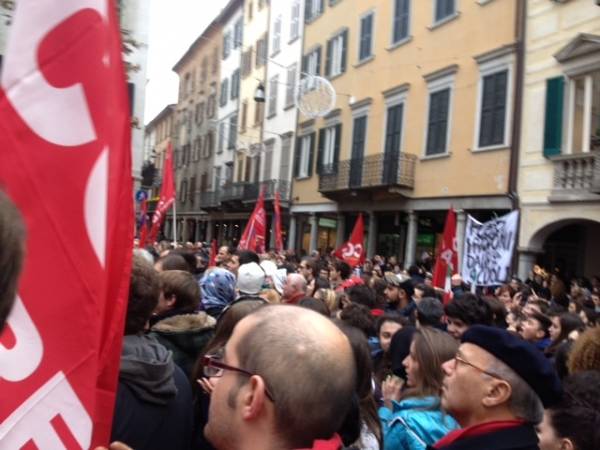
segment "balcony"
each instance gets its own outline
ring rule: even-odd
[[[270,201],[275,199],[276,192],[279,192],[281,203],[288,203],[291,193],[290,182],[286,180],[272,179],[259,182],[251,183],[247,186],[244,197],[244,202],[253,202],[257,200],[261,189],[263,189],[265,201]]]
[[[380,154],[341,161],[333,165],[322,167],[319,182],[319,190],[324,196],[335,199],[346,194],[350,191],[369,192],[374,193],[378,191],[390,193],[402,193],[403,189],[414,189],[415,168],[417,159],[416,155],[401,153],[388,155]]]
[[[570,201],[600,200],[600,157],[600,151],[596,150],[591,152],[556,156],[552,158],[554,167],[553,190],[548,200],[555,202]]]
[[[220,196],[220,201],[224,203],[230,203],[241,202],[244,198],[244,194],[246,187],[249,184],[246,182],[234,182],[236,183],[227,184],[222,186]]]
[[[204,192],[200,192],[199,204],[202,210],[219,209],[220,205],[219,191],[206,191]]]

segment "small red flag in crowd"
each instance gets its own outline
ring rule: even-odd
[[[217,242],[214,238],[211,242],[208,267],[212,267],[216,266],[216,258],[218,250],[217,249]]]
[[[264,206],[264,191],[261,190],[256,206],[245,228],[239,243],[238,249],[243,250],[250,250],[259,253],[265,252],[266,217],[266,214]]]
[[[363,243],[364,239],[364,223],[362,214],[359,215],[349,240],[334,252],[334,256],[335,256],[343,260],[353,268],[364,263],[366,254]]]
[[[131,165],[131,122],[121,50],[120,29],[113,1],[19,0],[13,17],[0,80],[0,183],[22,214],[27,228],[26,259],[17,297],[0,345],[0,445],[3,449],[38,448],[89,448],[108,441],[111,428],[129,286],[134,224]]]
[[[433,282],[434,286],[445,290],[444,303],[447,303],[451,298],[451,278],[453,274],[457,273],[458,269],[458,256],[456,238],[456,214],[452,207],[448,212],[445,225],[443,237],[436,260],[433,277]]]
[[[152,225],[149,237],[151,243],[155,242],[158,236],[159,231],[169,209],[173,204],[175,200],[175,189],[173,175],[173,152],[171,143],[169,142],[167,149],[163,171],[163,175],[160,196],[152,220]]]
[[[281,223],[280,199],[280,195],[278,191],[275,194],[274,208],[275,222],[274,233],[275,231],[275,251],[279,252],[283,251],[283,243]]]

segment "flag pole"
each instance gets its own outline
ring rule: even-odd
[[[173,204],[173,220],[172,224],[173,230],[173,245],[176,249],[177,241],[177,237],[176,218],[176,201],[174,201]]]

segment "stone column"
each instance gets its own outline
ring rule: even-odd
[[[219,224],[217,239],[218,245],[222,245],[222,244],[224,241],[224,236],[225,238],[224,231],[224,221],[220,221]]]
[[[584,83],[584,100],[583,123],[582,150],[585,153],[590,152],[592,131],[592,112],[594,91],[593,88],[593,80],[592,75],[586,75]]]
[[[275,218],[275,214],[273,214],[271,218],[271,226],[269,244],[269,248],[270,250],[274,250],[276,242],[276,238],[275,240],[276,235]]]
[[[417,240],[418,224],[418,216],[416,212],[412,211],[408,211],[408,230],[407,235],[405,255],[404,262],[404,266],[406,269],[415,263],[415,257]]]
[[[375,212],[369,212],[369,225],[367,241],[367,258],[373,258],[375,254],[377,239],[377,218]]]
[[[318,242],[318,218],[316,213],[311,213],[309,221],[310,223],[310,240],[309,253],[317,250]]]
[[[458,259],[458,267],[456,271],[460,274],[460,270],[462,267],[462,261],[464,246],[464,240],[466,225],[467,213],[463,210],[456,210],[457,225],[456,230],[456,236]]]
[[[539,253],[528,248],[518,248],[518,275],[520,279],[524,281],[528,278],[531,271],[536,262],[536,256]]]
[[[184,245],[188,238],[188,219],[184,217],[185,218],[182,218],[181,232],[179,236],[179,238]]]
[[[346,226],[346,218],[344,214],[342,213],[338,213],[337,218],[336,244],[336,248],[339,248],[344,242],[344,238]]]
[[[213,238],[213,229],[214,225],[213,221],[210,217],[206,222],[206,228],[205,239],[209,244],[212,242]]]
[[[291,213],[290,214],[289,228],[287,236],[288,237],[287,244],[287,250],[296,250],[297,232],[296,215]]]

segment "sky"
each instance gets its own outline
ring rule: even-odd
[[[172,68],[198,36],[203,32],[206,27],[218,14],[227,3],[227,0],[151,0],[148,45],[148,61],[144,122],[148,123],[168,104],[177,102],[178,78]]]

